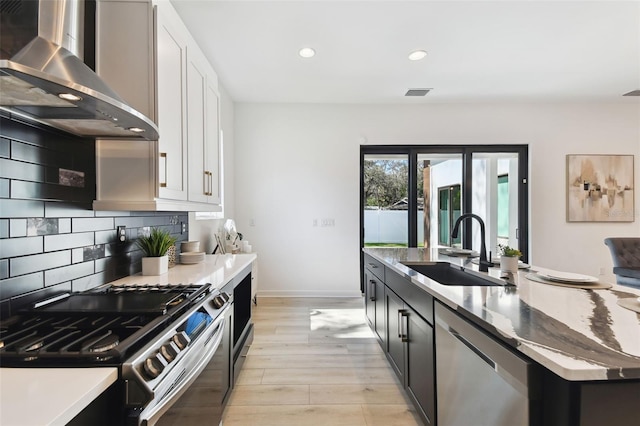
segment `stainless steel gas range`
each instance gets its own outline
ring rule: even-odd
[[[224,402],[231,385],[230,358],[232,354],[232,316],[233,292],[218,291],[209,284],[201,285],[155,285],[106,286],[87,293],[65,294],[36,303],[30,308],[2,321],[0,328],[0,364],[4,367],[69,367],[116,366],[120,373],[107,409],[110,423],[144,425],[180,423],[182,401],[199,378],[206,375],[207,390],[200,389],[210,398],[208,418],[213,426],[219,424]]]

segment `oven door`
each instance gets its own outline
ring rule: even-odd
[[[140,413],[138,424],[143,426],[162,425],[183,425],[187,423],[197,424],[218,425],[221,421],[224,401],[230,388],[230,323],[229,319],[230,311],[227,306],[224,314],[219,316],[207,330],[200,340],[200,344],[189,349],[189,360],[183,360],[185,368],[172,387],[165,395],[156,395],[157,399]]]

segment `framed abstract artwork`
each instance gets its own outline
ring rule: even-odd
[[[567,222],[634,222],[634,155],[599,155],[587,154],[585,155],[567,155],[567,179],[566,183],[567,191]]]

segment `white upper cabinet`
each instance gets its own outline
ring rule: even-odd
[[[168,0],[98,0],[96,16],[96,71],[125,101],[154,120],[159,127],[159,141],[136,141],[100,140],[96,141],[97,179],[97,198],[94,202],[94,210],[150,210],[221,211],[220,188],[219,100],[217,85],[217,76]]]
[[[189,161],[188,199],[192,201],[203,202],[216,205],[220,204],[219,172],[221,168],[219,162],[219,97],[217,91],[217,77],[202,54],[198,51],[189,50],[187,64],[187,106],[189,151],[188,155]]]
[[[187,200],[187,132],[186,119],[187,109],[185,104],[187,96],[186,89],[187,76],[186,71],[188,34],[182,24],[174,15],[170,14],[171,9],[157,6],[155,11],[156,33],[156,59],[157,91],[156,104],[158,113],[157,120],[160,135],[158,143],[159,157],[158,167],[159,183],[159,197],[177,200]]]

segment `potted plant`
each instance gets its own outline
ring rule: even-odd
[[[160,275],[168,272],[168,260],[167,251],[175,244],[176,240],[169,232],[156,228],[152,228],[150,233],[139,237],[136,241],[137,246],[142,250],[145,255],[142,259],[142,275]]]
[[[501,271],[514,273],[518,271],[518,263],[519,259],[522,255],[521,251],[517,249],[511,247],[507,245],[503,245],[499,244],[498,246],[500,254],[500,267]]]

